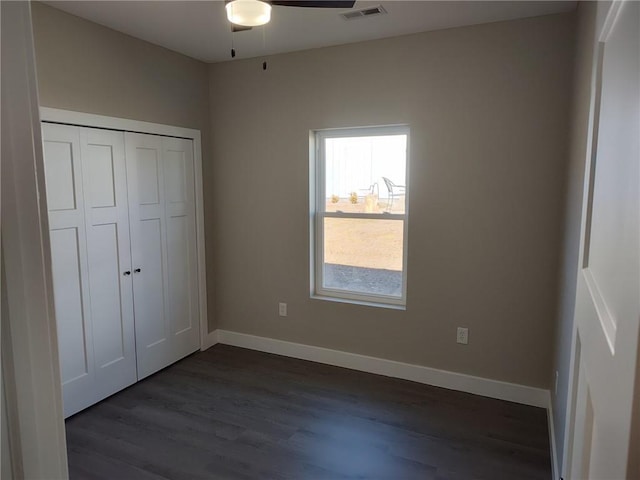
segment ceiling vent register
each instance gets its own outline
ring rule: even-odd
[[[347,12],[339,14],[346,20],[353,20],[368,17],[380,15],[387,13],[385,9],[380,4],[379,6],[371,7],[358,10],[351,10]]]

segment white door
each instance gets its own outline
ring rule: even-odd
[[[566,479],[626,479],[629,459],[640,454],[629,450],[633,396],[640,313],[639,207],[640,105],[639,40],[640,2],[628,1],[623,3],[599,4],[598,9],[607,9],[597,47],[593,128],[590,163],[586,182],[581,249],[582,267],[578,275],[575,320],[577,331],[574,353],[571,416],[573,427],[569,429]]]
[[[63,389],[65,417],[71,415],[135,382],[137,377],[135,351],[128,209],[124,155],[124,134],[117,132],[44,123],[43,140],[47,198],[49,211],[53,282]]]
[[[126,133],[126,156],[129,194],[134,285],[136,338],[139,379],[143,378],[199,349],[199,335],[195,212],[193,144],[191,140],[140,134]]]

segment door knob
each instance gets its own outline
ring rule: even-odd
[[[139,273],[141,272],[141,268],[136,268],[134,271],[134,273]]]
[[[124,272],[123,275],[125,276],[129,276],[131,273],[132,272],[128,270]]]

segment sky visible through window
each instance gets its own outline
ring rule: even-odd
[[[389,135],[385,136],[350,137],[342,138],[326,138],[326,187],[325,192],[329,200],[333,194],[345,199],[353,192],[363,196],[372,185],[377,184],[379,198],[388,198],[388,191],[382,177],[386,177],[395,183],[401,185],[405,185],[406,173],[406,135]]]

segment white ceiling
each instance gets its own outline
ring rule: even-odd
[[[355,9],[382,5],[389,14],[346,21],[339,15],[345,9],[326,9],[283,7],[273,7],[271,22],[265,26],[233,34],[237,59],[362,41],[433,30],[565,12],[575,9],[576,1],[380,1],[376,2],[357,0]],[[141,39],[207,62],[230,61],[231,35],[224,8],[224,2],[220,0],[192,1],[65,1],[53,0],[44,2],[54,7]]]

